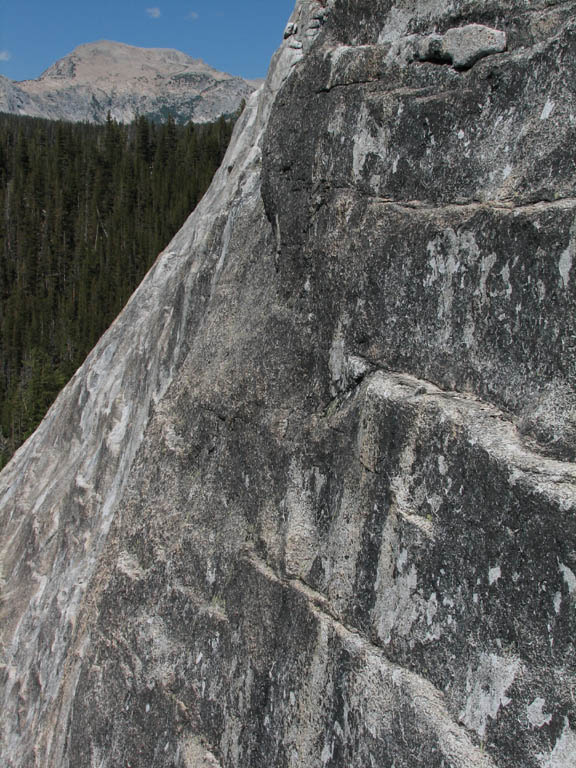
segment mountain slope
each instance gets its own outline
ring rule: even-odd
[[[140,48],[110,41],[101,41],[80,46],[47,69],[38,79],[15,83],[0,77],[0,111],[54,119],[104,123],[108,113],[118,122],[130,122],[139,115],[154,119],[162,119],[171,114],[177,122],[204,122],[213,121],[223,114],[233,114],[254,89],[255,83],[217,71],[200,60],[192,58],[176,50]]]
[[[575,3],[381,0],[316,2],[299,0],[264,88],[251,97],[210,191],[34,434],[0,475],[5,577],[3,747],[8,765],[180,768],[318,768],[572,768],[576,749],[576,602],[576,454],[574,399],[576,282],[573,278],[576,194],[571,154],[575,94]]]

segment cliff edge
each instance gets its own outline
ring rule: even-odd
[[[140,768],[366,768],[573,768],[576,752],[576,532],[575,257],[576,2],[447,0],[298,0],[264,86],[249,99],[224,162],[208,193],[33,435],[0,475],[2,595],[2,759],[9,768],[85,766]]]

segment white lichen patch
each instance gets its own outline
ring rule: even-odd
[[[352,355],[346,356],[346,373],[349,380],[356,381],[360,380],[364,375],[370,371],[370,364],[364,359],[360,357]]]
[[[544,713],[545,701],[542,697],[537,697],[527,708],[527,718],[532,727],[539,728],[550,723],[553,715]]]
[[[489,568],[488,576],[489,584],[492,585],[498,581],[501,577],[501,569],[499,565]]]
[[[397,557],[396,566],[399,573],[402,574],[407,564],[408,560],[408,552],[406,549],[402,549]]]
[[[394,42],[400,37],[406,34],[409,28],[410,23],[414,21],[413,16],[416,12],[416,8],[407,9],[402,7],[393,6],[385,16],[383,20],[384,25],[380,32],[378,40],[379,44],[383,44],[387,42]]]
[[[402,636],[408,635],[413,625],[418,619],[421,614],[426,612],[426,607],[421,598],[417,593],[417,571],[413,564],[405,574],[400,575],[389,584],[388,588],[384,588],[384,574],[379,571],[377,579],[377,598],[373,613],[378,635],[382,642],[386,645],[391,642],[393,633]]]
[[[572,570],[567,566],[561,563],[560,562],[559,568],[563,576],[565,582],[568,588],[569,595],[573,595],[576,591],[576,576]]]
[[[341,82],[345,77],[347,60],[353,59],[355,49],[349,46],[342,45],[335,48],[329,49],[324,56],[329,59],[330,67],[330,72],[326,88],[329,90]]]
[[[521,670],[520,659],[500,657],[494,654],[482,654],[477,669],[468,671],[466,687],[468,693],[464,710],[460,713],[460,719],[466,727],[476,732],[479,737],[484,738],[489,719],[495,720],[501,707],[505,707],[512,701],[505,695],[508,690]]]
[[[342,326],[343,325],[339,324],[334,335],[330,349],[329,360],[329,366],[332,383],[336,387],[342,383],[344,377],[345,365],[345,357],[344,353],[345,347],[345,343]]]
[[[435,592],[431,594],[431,595],[428,601],[426,609],[426,621],[428,626],[431,626],[434,619],[438,610],[438,605],[437,596]]]
[[[194,735],[187,735],[185,739],[179,746],[179,754],[183,768],[220,768],[220,764],[208,747],[200,738]]]
[[[332,759],[333,751],[333,740],[329,744],[327,741],[324,745],[321,755],[322,764],[325,765]]]
[[[167,450],[174,453],[181,453],[186,449],[187,443],[182,437],[177,434],[173,424],[169,423],[165,423],[163,426],[163,431],[162,433],[165,445]]]
[[[210,560],[206,567],[206,582],[209,586],[213,586],[216,580],[216,569],[215,564],[214,566]]]
[[[424,278],[424,288],[435,285],[435,292],[438,297],[437,318],[443,322],[439,335],[442,342],[447,342],[452,333],[452,309],[455,296],[461,292],[465,285],[465,274],[469,271],[477,271],[480,262],[483,270],[480,276],[480,286],[476,293],[480,292],[484,303],[486,290],[485,283],[489,273],[484,274],[486,258],[481,260],[480,251],[472,232],[457,232],[449,228],[427,244],[429,274]],[[471,345],[474,331],[473,325],[468,328],[470,346]],[[494,255],[490,268],[497,259]]]
[[[427,251],[430,257],[429,262],[431,273],[426,280],[425,285],[429,286],[445,276],[450,277],[458,272],[459,266],[459,237],[452,229],[448,229],[439,237],[428,243],[427,247]]]
[[[545,120],[549,118],[554,110],[555,106],[554,102],[548,99],[545,104],[541,112],[540,116],[540,120]]]
[[[111,424],[113,424],[108,434],[106,441],[107,446],[112,455],[118,455],[130,423],[131,408],[125,400],[124,396],[120,395],[117,399],[113,406],[111,414]]]
[[[476,331],[475,324],[472,318],[471,314],[468,314],[464,326],[462,336],[465,345],[469,349],[476,345],[476,341],[475,332]]]
[[[559,284],[560,287],[566,290],[569,285],[571,270],[576,258],[576,219],[575,219],[570,229],[568,244],[561,254],[558,261],[558,269],[560,277]]]
[[[132,580],[140,580],[145,577],[145,572],[140,565],[135,556],[123,550],[118,556],[117,565],[118,570]]]
[[[571,242],[569,247],[563,251],[560,257],[558,267],[564,289],[568,287],[573,260],[573,253],[574,247]]]
[[[540,754],[539,757],[541,768],[574,768],[576,753],[576,733],[571,729],[567,718],[565,718],[564,728],[552,751],[548,756]]]
[[[362,178],[364,167],[369,156],[374,155],[383,160],[387,157],[389,136],[387,127],[375,125],[369,114],[366,104],[363,102],[358,115],[356,129],[354,133],[353,160],[353,171],[354,177],[358,182]]]
[[[296,463],[292,462],[289,472],[289,483],[285,501],[285,506],[287,522],[284,537],[285,567],[288,575],[301,578],[306,577],[312,566],[317,552],[317,537],[314,519],[314,501],[310,474]]]
[[[482,303],[486,303],[488,299],[487,290],[487,282],[491,271],[497,260],[496,253],[492,253],[482,259],[479,290]]]

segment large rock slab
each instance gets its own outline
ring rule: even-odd
[[[3,586],[2,759],[9,768],[85,766],[167,768],[297,766],[431,768],[572,768],[575,752],[576,512],[573,243],[576,199],[571,154],[576,98],[573,87],[575,4],[540,2],[326,2],[298,2],[264,88],[248,102],[215,184],[42,423],[0,476]],[[471,24],[506,34],[506,50],[489,51],[465,69],[416,56],[418,40],[457,40]]]
[[[428,61],[441,64],[447,62],[459,70],[468,69],[481,59],[492,54],[501,53],[506,50],[506,35],[503,31],[477,24],[472,24],[461,27],[450,28],[445,35],[434,34],[417,39],[415,48],[416,56],[420,61]]]

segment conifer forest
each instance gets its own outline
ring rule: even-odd
[[[124,305],[160,251],[168,244],[203,195],[222,159],[230,138],[234,120],[223,118],[213,124],[179,126],[171,119],[160,125],[139,117],[132,125],[122,125],[109,118],[105,126],[59,122],[0,114],[0,468],[37,426],[59,392]]]

